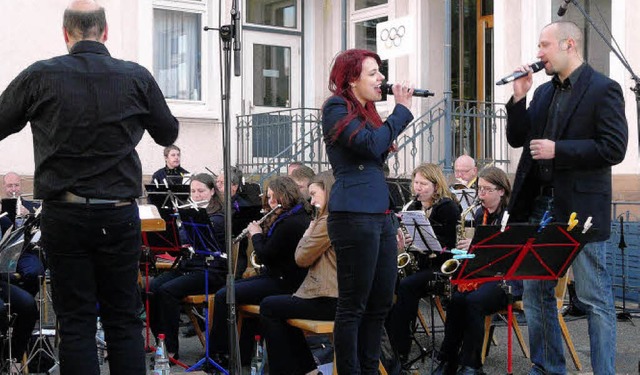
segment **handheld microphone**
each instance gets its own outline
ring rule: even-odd
[[[429,91],[429,90],[418,89],[414,89],[412,96],[423,97],[427,97],[436,95],[434,93]],[[393,95],[392,88],[393,84],[391,83],[382,83],[381,88],[383,95]]]
[[[563,17],[567,10],[569,3],[571,3],[571,0],[563,0],[558,10],[557,14],[559,17]]]
[[[511,82],[528,75],[528,72],[521,72],[519,71],[507,76],[496,82],[496,85],[503,85],[507,83]],[[529,66],[532,70],[534,74],[535,73],[541,70],[544,66],[544,62],[540,61],[539,61]]]

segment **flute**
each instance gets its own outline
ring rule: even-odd
[[[279,204],[261,218],[257,221],[258,226],[264,222],[264,221],[278,209],[282,207],[281,204]],[[247,236],[249,232],[249,228],[247,227],[237,236],[233,239],[233,243],[235,244],[243,239]]]

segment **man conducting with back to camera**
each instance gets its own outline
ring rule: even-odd
[[[142,174],[140,161],[135,148],[146,129],[157,144],[165,146],[174,143],[178,133],[178,122],[172,115],[160,89],[150,73],[138,64],[112,58],[105,46],[108,32],[104,8],[89,0],[73,0],[63,14],[63,35],[69,54],[37,62],[20,73],[0,96],[0,140],[21,130],[30,122],[33,134],[35,161],[34,196],[44,201],[41,219],[41,242],[46,251],[51,272],[54,308],[59,322],[61,374],[99,374],[95,337],[97,313],[101,316],[108,346],[109,367],[112,374],[146,374],[141,322],[136,316],[141,303],[136,284],[141,241],[140,221],[135,199],[141,195]]]

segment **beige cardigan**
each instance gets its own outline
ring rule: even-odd
[[[296,297],[308,299],[320,297],[338,297],[337,278],[337,270],[336,255],[329,238],[327,228],[327,219],[328,215],[323,215],[312,221],[310,225],[299,242],[295,254],[295,260],[298,266],[303,267],[309,267],[308,274],[294,295]]]

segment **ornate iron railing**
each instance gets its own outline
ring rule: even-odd
[[[471,154],[481,166],[493,162],[509,172],[508,147],[506,140],[506,112],[503,104],[469,101],[453,101],[451,126],[446,126],[446,102],[441,100],[412,122],[397,140],[398,151],[390,155],[388,162],[391,177],[408,177],[419,163],[428,162],[439,164],[447,171],[451,171],[453,159],[463,153]],[[286,167],[292,161],[299,161],[318,171],[329,169],[322,136],[320,109],[300,108],[237,117],[238,149],[237,164],[247,175],[260,175],[260,182],[274,174],[286,173]],[[451,142],[451,155],[446,156],[446,142]]]

